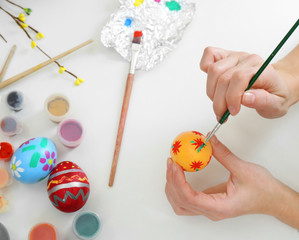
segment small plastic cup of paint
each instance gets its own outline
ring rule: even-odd
[[[22,124],[18,119],[13,116],[6,116],[0,120],[0,129],[4,135],[9,136],[13,136],[22,132]]]
[[[8,232],[5,226],[0,222],[0,232],[1,240],[10,240],[10,237]],[[1,208],[0,211],[1,213]]]
[[[68,97],[62,94],[51,94],[45,101],[44,108],[50,120],[57,123],[61,122],[61,121],[69,116],[70,112],[70,101]]]
[[[17,112],[18,111],[22,110],[24,108],[25,102],[24,94],[20,91],[12,91],[5,95],[4,96],[3,100],[6,105],[12,110]]]
[[[9,201],[2,195],[0,195],[0,214],[5,212],[9,211],[10,207],[9,206]],[[0,233],[1,238],[2,236]],[[2,240],[2,238],[0,239]],[[0,232],[1,233],[1,230]]]
[[[91,240],[96,238],[99,234],[102,227],[102,224],[99,217],[96,213],[90,211],[87,211],[77,214],[73,221],[73,231],[76,236],[81,240]]]
[[[45,223],[40,223],[31,228],[31,229],[28,236],[28,240],[58,240],[58,235],[55,226],[51,225],[53,224]]]
[[[0,142],[0,160],[7,162],[10,161],[11,158],[14,152],[13,148],[11,144],[7,142]]]
[[[2,164],[0,164],[0,189],[4,188],[11,184],[12,182],[12,178],[8,168]]]
[[[58,138],[64,146],[71,148],[75,148],[81,144],[84,133],[84,130],[82,125],[78,120],[74,119],[64,119],[58,126],[57,132]]]

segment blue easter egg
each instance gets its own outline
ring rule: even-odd
[[[31,184],[32,183],[36,183],[42,180],[47,177],[55,166],[57,159],[57,152],[56,147],[53,141],[47,138],[43,137],[37,137],[29,140],[25,142],[15,151],[10,164],[10,168],[15,179],[23,183]]]

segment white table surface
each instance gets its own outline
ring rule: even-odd
[[[0,91],[0,96],[12,90],[20,90],[26,95],[26,108],[15,114],[25,124],[23,133],[8,139],[0,135],[0,141],[8,140],[16,147],[29,138],[41,136],[50,138],[56,143],[58,151],[58,161],[74,161],[86,172],[91,184],[91,195],[82,210],[90,210],[99,213],[103,225],[99,239],[119,240],[186,239],[232,240],[271,239],[299,239],[299,232],[272,217],[263,215],[250,215],[214,222],[202,216],[184,217],[175,215],[164,193],[166,178],[166,163],[172,141],[179,133],[189,130],[197,130],[205,134],[213,128],[216,122],[211,103],[205,92],[206,76],[198,67],[205,46],[213,46],[256,53],[266,58],[298,18],[299,0],[207,1],[196,1],[197,10],[194,19],[187,29],[182,40],[177,47],[164,61],[149,72],[137,72],[133,89],[114,187],[108,188],[108,182],[128,69],[129,64],[112,49],[105,48],[101,43],[88,46],[60,60],[61,64],[86,81],[79,87],[73,84],[74,79],[66,74],[59,75],[57,66],[53,64]],[[243,108],[238,116],[230,118],[227,124],[220,129],[217,135],[236,155],[245,160],[257,163],[269,169],[274,176],[294,189],[299,190],[298,172],[299,168],[299,103],[291,108],[288,114],[280,119],[270,120],[261,118],[255,111]],[[109,19],[111,13],[119,7],[118,0],[49,0],[15,0],[18,4],[34,9],[27,22],[46,35],[39,44],[45,51],[54,56],[98,34]],[[31,227],[40,222],[48,222],[56,225],[61,240],[75,240],[71,227],[75,213],[67,214],[56,210],[47,198],[46,181],[31,185],[15,182],[3,192],[10,202],[10,211],[0,215],[0,220],[8,229],[12,240],[25,240]],[[74,149],[68,149],[59,142],[56,136],[57,125],[49,120],[43,110],[44,99],[51,94],[61,92],[70,97],[73,108],[72,117],[81,120],[86,130],[86,136],[81,145]],[[44,55],[30,47],[30,42],[20,28],[4,13],[0,12],[0,32],[10,42],[6,45],[0,38],[0,66],[2,66],[11,46],[17,44],[16,52],[5,79],[25,70],[47,59]],[[186,174],[189,181],[195,189],[201,190],[226,180],[228,176],[228,171],[214,159],[206,169],[197,173]],[[299,34],[298,28],[273,61],[280,59],[298,44]],[[16,9],[3,0],[0,5],[16,13]],[[0,110],[1,116],[11,112],[2,104]]]

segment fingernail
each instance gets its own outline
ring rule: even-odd
[[[219,122],[221,118],[220,116],[216,116],[217,122]]]
[[[252,105],[254,103],[255,99],[255,95],[248,91],[244,93],[243,98],[243,103]]]
[[[210,140],[211,140],[214,145],[218,144],[219,142],[218,138],[214,135]]]
[[[168,158],[167,161],[167,168],[170,169],[171,167],[172,162],[171,158]]]
[[[236,109],[234,107],[230,106],[228,108],[231,115],[235,115],[236,113]]]
[[[172,167],[174,174],[177,170],[177,168],[176,164],[175,165],[173,162]]]

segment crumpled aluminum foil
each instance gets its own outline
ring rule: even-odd
[[[142,46],[138,57],[136,69],[149,70],[162,61],[175,47],[182,37],[184,30],[191,21],[195,12],[195,3],[190,3],[186,0],[176,0],[175,2],[179,3],[181,9],[177,11],[171,11],[165,4],[171,2],[171,0],[145,0],[138,7],[134,5],[135,1],[139,2],[143,0],[120,0],[121,7],[111,15],[110,21],[105,25],[101,33],[101,40],[104,46],[113,48],[124,58],[129,62],[131,59],[131,47],[134,31],[142,30],[143,36],[141,42]],[[130,26],[125,25],[126,20],[131,22]]]

